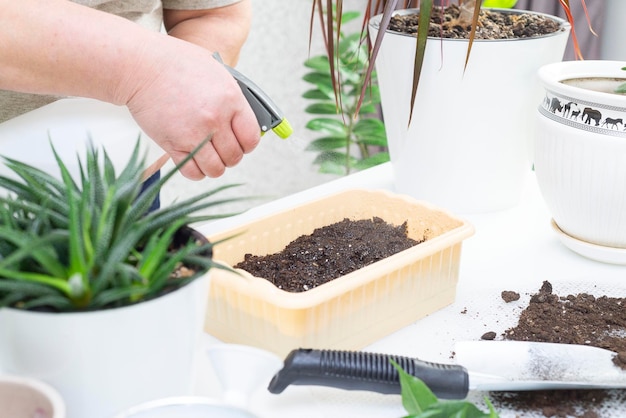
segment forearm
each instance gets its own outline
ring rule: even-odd
[[[240,51],[249,33],[252,18],[251,1],[244,0],[232,5],[214,9],[193,11],[173,10],[164,10],[164,23],[169,35],[188,41],[201,46],[212,52],[219,52],[224,62],[232,66],[237,63]]]
[[[147,30],[125,19],[64,0],[0,0],[1,19],[0,34],[0,88],[29,93],[77,96],[94,98],[117,104],[125,104],[132,91],[132,83],[128,83],[127,74],[136,74],[138,60],[158,35]]]

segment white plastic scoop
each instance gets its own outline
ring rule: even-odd
[[[553,389],[595,389],[626,388],[626,371],[612,362],[617,353],[592,346],[565,344],[509,341],[465,341],[455,344],[455,357],[458,364],[462,365],[469,371],[470,389],[485,391],[501,391],[506,390],[519,391]]]

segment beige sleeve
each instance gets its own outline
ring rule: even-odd
[[[242,0],[162,0],[163,7],[164,9],[181,10],[196,10],[209,9],[221,7],[226,6],[240,2]]]

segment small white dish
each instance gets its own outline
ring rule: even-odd
[[[593,260],[611,264],[626,265],[626,249],[623,248],[607,247],[580,240],[567,234],[561,230],[554,220],[551,220],[551,224],[558,236],[560,240],[566,247],[582,256]]]

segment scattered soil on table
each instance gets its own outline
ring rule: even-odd
[[[289,292],[303,292],[414,246],[424,241],[411,239],[407,235],[407,223],[397,226],[389,224],[380,218],[375,217],[371,219],[359,220],[345,219],[339,222],[316,229],[312,234],[302,236],[291,242],[281,252],[264,256],[246,254],[243,261],[233,266],[247,271],[255,276],[267,279],[279,288]]]
[[[518,12],[513,13],[482,9],[479,16],[479,23],[474,39],[510,39],[535,37],[557,32],[560,28],[559,23],[553,19],[542,15]],[[434,7],[431,14],[431,21],[429,29],[429,36],[457,39],[468,39],[471,29],[471,24],[465,24],[459,21],[460,10],[458,5],[452,4],[446,8]],[[416,35],[419,14],[398,14],[393,16],[390,23],[389,30]]]
[[[502,338],[506,340],[526,341],[589,345],[607,349],[618,353],[614,360],[616,367],[626,368],[626,298],[617,298],[605,296],[596,297],[586,293],[562,296],[553,293],[552,284],[546,281],[538,292],[532,295],[529,304],[521,313],[518,324],[502,333]],[[622,403],[626,400],[626,391],[586,390],[560,390],[554,391],[490,393],[494,405],[508,406],[518,410],[541,412],[546,417],[578,417],[591,418],[600,416],[598,411],[601,404],[609,399],[618,400]],[[502,293],[503,300],[508,301],[513,292],[508,291]]]

